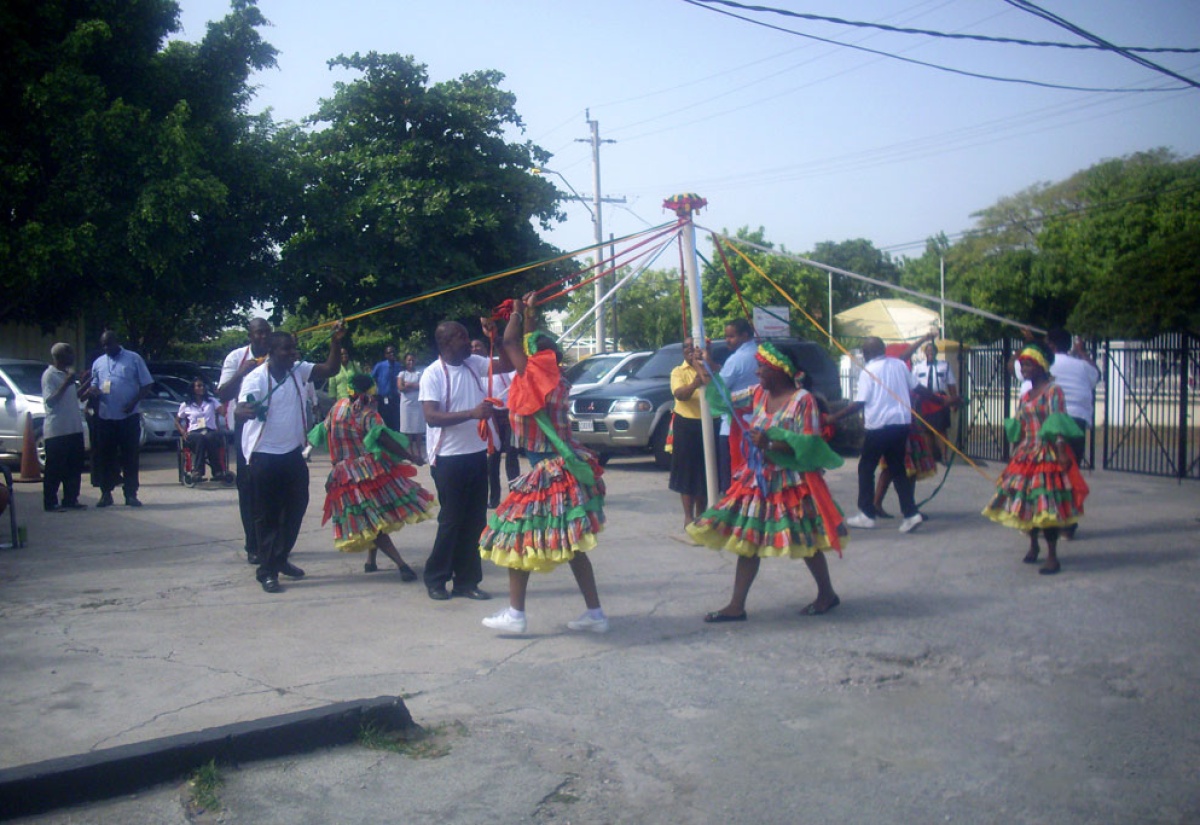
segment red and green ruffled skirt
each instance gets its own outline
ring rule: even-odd
[[[379,535],[397,531],[405,526],[429,519],[435,502],[434,496],[411,478],[416,474],[415,468],[406,463],[381,460],[370,454],[338,462],[329,474],[322,525],[332,519],[335,547],[342,552],[363,551],[372,546]]]
[[[604,519],[603,507],[605,491],[601,468],[595,458],[587,458],[595,477],[595,485],[585,485],[568,472],[561,457],[556,456],[541,461],[527,474],[513,482],[510,493],[491,516],[480,540],[481,557],[499,566],[530,572],[547,572],[596,546],[595,536],[602,530]]]
[[[1089,489],[1075,463],[1066,471],[1059,465],[1054,450],[1045,444],[1031,450],[1018,450],[999,479],[994,497],[981,513],[995,522],[1021,530],[1067,527],[1076,524],[1083,513],[1083,503]]]
[[[728,491],[716,506],[705,511],[698,520],[686,528],[689,535],[704,546],[748,557],[766,557],[805,558],[831,549],[839,552],[848,535],[841,512],[818,472],[796,473],[788,471],[778,490],[763,496],[752,472],[744,469],[735,474]]]

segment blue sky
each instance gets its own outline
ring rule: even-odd
[[[589,198],[594,190],[585,109],[600,124],[601,152],[602,194],[628,199],[626,206],[604,206],[604,234],[624,235],[670,219],[660,202],[675,193],[694,190],[710,202],[696,223],[716,230],[763,226],[769,241],[801,254],[820,241],[865,238],[898,254],[920,254],[921,246],[902,246],[942,231],[952,235],[972,227],[971,213],[1040,181],[1057,181],[1100,160],[1166,145],[1185,157],[1200,153],[1200,89],[1150,93],[1069,91],[959,76],[752,25],[678,0],[356,0],[350,3],[260,0],[259,7],[272,25],[263,36],[279,50],[278,68],[258,75],[254,110],[270,107],[277,120],[300,120],[350,74],[328,70],[327,59],[355,51],[412,54],[437,82],[483,68],[503,71],[525,125],[524,136],[555,154],[549,165]],[[1184,86],[1116,54],[937,39],[755,14],[754,18],[821,37],[968,71],[1066,85],[1122,89]],[[1000,0],[863,0],[859,2],[772,0],[760,5],[904,27],[1074,43],[1081,38]],[[1119,46],[1200,47],[1200,1],[1183,0],[1042,0],[1038,5]],[[206,23],[228,13],[228,0],[181,0],[183,29],[176,38],[198,41]],[[594,236],[591,218],[582,204],[566,204],[568,220],[546,238],[566,250],[586,246]],[[1144,57],[1200,81],[1200,54],[1151,54]]]

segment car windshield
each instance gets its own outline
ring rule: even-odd
[[[627,378],[635,374],[637,371],[650,357],[649,355],[641,355],[630,359],[617,370],[613,376],[613,380],[618,380],[623,378]]]
[[[18,391],[24,395],[42,396],[41,377],[45,370],[46,366],[36,363],[28,364],[8,364],[1,367],[12,383],[16,385]]]
[[[622,353],[614,356],[592,356],[572,366],[566,371],[565,376],[572,384],[596,383],[603,379],[624,356]]]
[[[639,380],[669,378],[672,370],[682,363],[682,350],[679,345],[665,347],[657,351],[644,362],[633,377]]]

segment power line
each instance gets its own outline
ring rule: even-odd
[[[686,3],[710,12],[723,15],[749,23],[784,33],[833,45],[874,54],[907,63],[953,74],[998,82],[1028,85],[1045,88],[1087,92],[1113,93],[1136,92],[1161,92],[1180,91],[1183,87],[1122,88],[1086,87],[1052,83],[1028,79],[997,76],[926,62],[879,50],[809,34],[740,15],[726,10],[706,5],[707,0],[681,0]],[[1185,81],[1192,85],[1198,85],[1191,81]]]
[[[1006,0],[1010,5],[1053,23],[1092,42],[1107,51],[1111,51],[1153,71],[1181,81],[1193,87],[1200,88],[1200,83],[1140,56],[1132,53],[1130,49],[1116,45],[1026,0]]]
[[[728,0],[697,0],[697,2],[718,4],[747,11],[762,12],[807,20],[832,23],[851,27],[868,28],[894,33],[921,35],[949,39],[959,39],[993,43],[1080,50],[1107,50],[1111,47],[1094,42],[1082,44],[1051,41],[1033,41],[1025,39],[972,34],[943,32],[934,30],[895,26],[879,23],[859,21],[756,5],[748,5]],[[1172,53],[1185,54],[1200,53],[1200,48],[1164,47],[1123,47],[1124,51],[1144,53]]]

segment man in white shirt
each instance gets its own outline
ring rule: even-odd
[[[424,581],[430,599],[445,600],[455,596],[479,600],[491,598],[478,587],[482,579],[482,565],[478,543],[486,524],[488,497],[488,441],[480,434],[478,421],[485,421],[492,439],[499,438],[493,422],[493,406],[485,401],[489,359],[472,353],[468,332],[462,324],[445,320],[434,331],[440,357],[422,373],[418,395],[425,416],[428,459],[440,506],[436,539],[424,569]],[[496,372],[509,372],[512,368],[502,353]],[[485,332],[493,322],[484,318]]]
[[[225,409],[226,426],[233,431],[236,456],[236,474],[239,510],[245,541],[244,546],[249,564],[258,564],[253,505],[253,493],[251,489],[251,478],[241,446],[244,421],[235,419],[234,413],[243,379],[266,360],[269,350],[268,343],[272,330],[270,325],[264,318],[253,318],[247,326],[248,344],[231,351],[224,360],[217,390],[218,397]]]
[[[1095,391],[1101,377],[1099,369],[1083,347],[1082,341],[1072,342],[1072,336],[1063,329],[1055,328],[1047,332],[1047,341],[1056,355],[1050,369],[1050,374],[1063,393],[1067,412],[1079,426],[1084,436],[1067,440],[1078,462],[1083,463],[1088,430],[1093,426]]]
[[[43,435],[45,450],[45,471],[43,485],[44,509],[48,512],[86,509],[86,505],[79,502],[82,472],[86,456],[83,433],[84,424],[80,408],[80,397],[85,392],[91,375],[86,369],[82,376],[77,375],[73,368],[75,357],[73,349],[69,344],[59,342],[50,349],[54,363],[44,371],[41,381],[45,410],[43,422]],[[58,489],[61,483],[63,495],[61,506],[58,499]]]
[[[937,332],[927,335],[921,349],[924,359],[913,363],[912,372],[916,383],[926,391],[922,404],[921,416],[942,438],[930,438],[933,455],[939,461],[943,459],[943,442],[951,424],[951,409],[961,406],[961,401],[953,372],[945,360],[938,360],[938,350],[935,340]]]
[[[875,473],[881,456],[892,471],[893,481],[904,516],[899,531],[908,534],[925,520],[916,507],[914,496],[914,483],[904,470],[905,449],[912,419],[910,398],[912,391],[918,387],[913,374],[901,360],[887,357],[883,341],[875,336],[864,340],[862,348],[865,365],[859,377],[855,401],[830,417],[831,423],[864,410],[864,440],[858,468],[858,514],[846,520],[846,524],[852,527],[871,529],[876,526],[874,501]]]
[[[321,365],[297,360],[296,341],[290,332],[273,332],[269,338],[269,356],[265,363],[246,374],[242,380],[235,415],[242,422],[241,446],[251,478],[258,558],[256,577],[265,592],[276,593],[282,590],[278,580],[280,574],[293,578],[303,578],[304,570],[290,563],[288,557],[296,542],[309,499],[309,470],[302,453],[310,423],[306,422],[304,384],[322,380],[340,370],[341,341],[346,331],[340,323],[334,328],[328,360]]]

